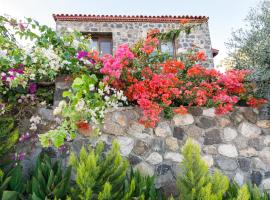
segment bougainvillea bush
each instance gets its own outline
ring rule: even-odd
[[[248,106],[257,107],[266,102],[266,100],[254,98],[254,85],[246,81],[246,77],[252,72],[245,70],[230,70],[225,73],[221,73],[214,69],[205,68],[201,65],[206,61],[205,53],[194,49],[183,54],[178,58],[171,58],[164,54],[158,51],[159,38],[167,38],[157,30],[153,30],[148,33],[146,40],[131,47],[124,45],[119,46],[116,50],[114,56],[110,55],[106,55],[99,59],[101,67],[100,72],[104,75],[103,82],[117,89],[123,90],[130,103],[137,104],[142,109],[144,114],[140,122],[147,126],[154,127],[159,118],[162,111],[169,113],[186,114],[190,106],[216,107],[216,114],[225,114],[233,110],[233,107],[239,102],[245,102]]]

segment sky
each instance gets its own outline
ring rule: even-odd
[[[215,57],[215,64],[218,64],[222,59],[226,57],[228,51],[224,43],[230,39],[232,30],[244,27],[245,23],[244,19],[248,13],[249,9],[256,6],[261,0],[0,0],[0,14],[8,14],[17,18],[30,17],[35,19],[44,24],[55,27],[55,23],[52,17],[52,14],[58,14],[62,13],[67,14],[86,14],[131,15],[204,15],[209,17],[209,26],[212,44],[213,48],[219,49],[219,55]]]

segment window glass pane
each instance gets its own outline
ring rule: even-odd
[[[90,43],[89,48],[94,50],[98,50],[98,40],[96,39],[92,39]]]
[[[166,53],[167,53],[172,56],[174,55],[174,49],[173,42],[172,41],[168,41],[166,42],[162,42],[161,45],[161,52]]]
[[[104,55],[105,54],[112,54],[111,49],[112,49],[111,46],[111,41],[107,40],[109,41],[100,41],[100,54]]]

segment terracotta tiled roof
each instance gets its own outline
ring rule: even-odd
[[[181,20],[186,19],[191,21],[189,22],[196,22],[200,23],[208,21],[208,17],[204,16],[187,16],[189,15],[183,16],[173,16],[169,15],[161,16],[153,16],[135,15],[137,16],[131,15],[133,16],[125,15],[95,15],[69,14],[53,14],[53,17],[55,21],[90,21],[111,22],[142,22],[163,23],[177,23]]]

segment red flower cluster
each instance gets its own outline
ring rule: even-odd
[[[184,69],[184,65],[181,61],[173,60],[167,60],[163,65],[163,73],[168,74],[168,73],[172,73],[174,74],[178,72],[179,70],[183,70]]]
[[[254,108],[259,107],[264,104],[267,103],[267,100],[261,98],[257,99],[253,97],[250,97],[247,102],[247,106],[248,104],[249,106]]]
[[[141,52],[142,50],[145,54],[149,55],[155,50],[159,43],[159,40],[155,37],[148,37],[144,42],[142,49],[141,47]]]
[[[154,127],[159,120],[159,116],[163,109],[172,106],[180,106],[173,111],[178,114],[186,114],[188,110],[189,106],[199,106],[216,107],[216,114],[224,114],[232,111],[234,106],[240,100],[248,99],[247,104],[252,107],[257,107],[267,102],[263,99],[257,99],[252,96],[251,84],[247,83],[245,79],[249,72],[244,70],[230,70],[223,74],[213,69],[208,69],[199,64],[206,60],[204,52],[196,52],[186,56],[187,63],[177,60],[169,60],[163,61],[159,55],[151,55],[151,60],[149,56],[156,48],[159,42],[156,37],[159,32],[156,29],[148,34],[147,38],[141,46],[136,46],[131,50],[127,45],[123,45],[116,51],[115,56],[106,56],[102,57],[103,67],[100,72],[106,75],[105,82],[118,89],[122,89],[130,102],[137,103],[143,111],[144,114],[140,121],[146,126]]]

